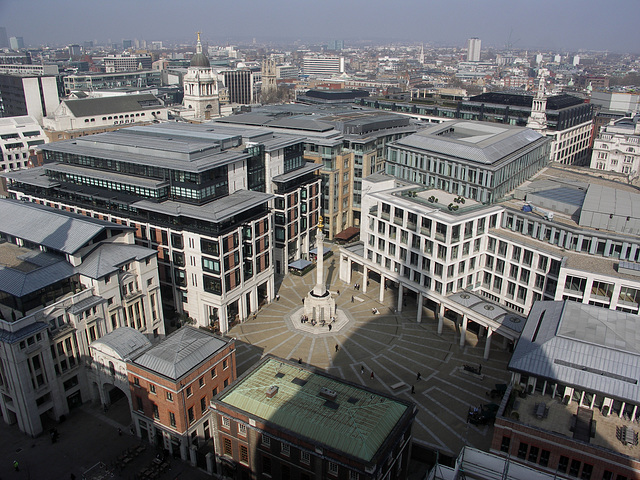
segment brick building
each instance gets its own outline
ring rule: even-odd
[[[210,400],[236,379],[235,341],[214,335],[204,330],[187,327],[183,327],[170,335],[163,341],[147,350],[128,363],[127,372],[133,405],[132,418],[137,434],[158,446],[162,446],[172,454],[179,454],[182,459],[206,468],[207,464],[206,453],[212,451],[211,440],[212,429],[209,408]]]
[[[411,427],[417,411],[414,404],[337,378],[317,370],[267,355],[264,360],[247,371],[237,382],[211,402],[218,473],[225,478],[255,479],[263,477],[306,480],[315,479],[407,479],[411,442]]]

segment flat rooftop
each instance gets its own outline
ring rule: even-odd
[[[269,357],[249,372],[218,397],[217,402],[241,411],[251,416],[264,420],[278,428],[285,429],[303,437],[363,460],[370,461],[400,421],[414,410],[413,404],[340,379],[297,364],[291,364],[276,358]],[[321,391],[335,392],[335,397],[321,396]],[[277,390],[271,399],[267,395],[268,389]]]

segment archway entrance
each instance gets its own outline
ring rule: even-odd
[[[131,412],[128,397],[122,389],[112,384],[107,383],[102,386],[104,395],[103,397],[107,403],[107,407],[105,410],[105,414],[110,418],[125,426],[131,425]]]

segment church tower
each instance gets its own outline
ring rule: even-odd
[[[262,92],[263,98],[267,98],[271,95],[276,93],[277,89],[277,84],[276,80],[277,76],[276,67],[276,61],[271,58],[264,60],[262,64]]]
[[[183,116],[188,117],[192,117],[197,120],[206,120],[219,115],[219,98],[217,84],[217,79],[212,70],[208,59],[202,52],[202,46],[200,38],[200,32],[197,32],[197,39],[196,52],[191,59],[188,71],[184,78],[184,95],[183,106],[190,111]]]
[[[538,90],[533,100],[531,112],[527,122],[527,127],[537,131],[542,134],[545,134],[547,127],[546,107],[547,101],[545,89],[545,79],[547,70],[541,67],[538,72]]]

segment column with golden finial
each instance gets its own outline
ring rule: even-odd
[[[326,291],[326,288],[324,282],[324,270],[323,266],[324,246],[323,242],[324,238],[323,229],[323,219],[321,215],[319,218],[316,235],[317,261],[316,267],[317,273],[317,280],[313,292],[315,296],[320,297],[324,295]]]

